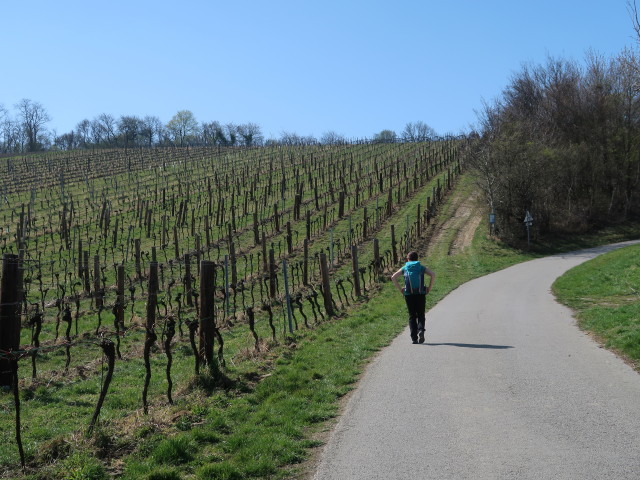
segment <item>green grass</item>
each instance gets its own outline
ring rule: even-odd
[[[636,369],[640,371],[640,246],[636,245],[605,254],[572,269],[559,278],[553,285],[553,291],[561,302],[575,310],[579,325],[583,329],[594,334],[606,347],[615,351],[633,364]]]
[[[90,437],[85,436],[83,429],[92,412],[99,385],[99,376],[73,380],[55,379],[23,394],[23,436],[29,464],[35,467],[22,474],[17,468],[17,454],[14,442],[4,442],[0,449],[1,478],[42,479],[46,478],[201,479],[290,478],[303,475],[311,451],[320,445],[318,433],[331,427],[331,420],[339,413],[340,399],[353,389],[367,362],[406,327],[405,302],[387,280],[346,315],[324,321],[310,329],[302,327],[286,340],[267,344],[268,348],[258,355],[249,355],[251,342],[247,331],[234,329],[225,333],[228,383],[223,387],[193,375],[192,356],[176,352],[174,368],[174,405],[168,405],[163,395],[166,384],[163,373],[164,359],[160,352],[153,356],[152,403],[148,417],[141,414],[139,385],[143,369],[139,358],[128,358],[116,363],[116,373],[95,433]],[[526,252],[513,249],[486,235],[486,229],[481,226],[477,231],[472,245],[457,255],[447,255],[454,231],[445,235],[440,246],[424,262],[438,274],[435,288],[428,300],[428,307],[468,280],[547,253],[549,246],[538,245]],[[0,423],[4,437],[13,436],[11,403],[5,400],[1,403],[4,420]],[[455,195],[467,197],[473,188],[473,179],[464,176],[456,187]],[[627,233],[592,237],[591,245],[631,235]],[[451,216],[455,207],[450,201],[440,208],[439,219]],[[553,250],[563,249],[562,244],[554,243]],[[575,245],[568,241],[564,248],[570,249]],[[419,252],[425,245],[416,245]]]

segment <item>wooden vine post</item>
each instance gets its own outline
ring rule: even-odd
[[[155,331],[156,316],[157,298],[159,284],[158,279],[158,262],[151,262],[149,273],[148,294],[146,310],[146,325],[144,349],[143,354],[146,372],[144,386],[142,395],[143,401],[144,414],[148,414],[148,409],[147,394],[151,376],[150,353],[151,349],[157,338]]]
[[[118,324],[121,328],[124,324],[124,309],[125,287],[125,266],[121,264],[117,266],[116,295],[116,302],[115,311],[117,326]]]
[[[362,294],[359,276],[358,251],[357,246],[353,244],[351,248],[352,266],[352,271],[354,283],[355,293],[357,297],[360,297]]]
[[[134,244],[135,268],[137,280],[142,278],[141,263],[141,240],[139,239],[134,239]]]
[[[214,342],[216,334],[216,330],[214,308],[215,284],[215,262],[207,260],[202,260],[200,267],[200,320],[199,335],[200,333],[199,355],[201,363],[207,365],[211,374],[216,378],[219,376],[219,371],[217,361],[214,355]]]
[[[270,248],[269,253],[269,276],[270,298],[275,299],[277,293],[276,288],[276,274],[275,255],[274,250]]]
[[[19,273],[20,263],[18,255],[12,254],[5,254],[3,258],[2,273],[2,277],[0,285],[0,350],[7,352],[14,350],[18,350],[20,338],[20,311],[21,295],[19,277]],[[0,387],[13,386],[13,373],[15,359],[0,357]]]
[[[303,285],[309,285],[309,273],[308,269],[309,251],[309,240],[304,238],[303,245]]]
[[[94,255],[94,288],[95,302],[95,306],[99,309],[104,306],[103,297],[101,286],[100,267],[99,255]]]
[[[5,254],[3,259],[2,274],[0,285],[0,350],[10,352],[19,349],[20,333],[20,305],[21,301],[20,278],[20,258],[14,254]],[[21,436],[20,409],[20,401],[18,389],[18,361],[14,358],[0,356],[0,387],[10,387],[14,394],[14,401],[16,413],[16,439],[20,455],[22,468],[25,466],[25,458]]]
[[[395,234],[395,226],[391,224],[391,237],[392,255],[393,263],[395,266],[398,262],[397,245]]]
[[[89,265],[89,251],[84,251],[83,254],[82,277],[81,277],[84,281],[84,287],[85,293],[89,294],[91,290],[90,284]]]
[[[189,253],[185,253],[184,258],[185,270],[184,285],[186,296],[186,302],[187,306],[192,307],[193,305],[192,291],[191,278],[191,256]]]
[[[98,418],[113,376],[115,361],[115,347],[112,341],[108,339],[102,339],[100,346],[102,347],[103,353],[107,358],[107,363],[108,369],[101,390],[97,404],[88,429],[88,434],[92,433]]]
[[[330,285],[329,274],[329,269],[328,269],[326,253],[321,252],[319,256],[322,281],[323,289],[322,287],[325,310],[329,316],[334,316],[333,304]]]
[[[254,244],[257,246],[260,242],[258,224],[258,216],[257,212],[253,212],[253,226],[254,240]]]
[[[379,246],[379,241],[376,237],[373,240],[373,245],[374,265],[373,263],[374,269],[374,274],[377,279],[381,274],[381,264]]]

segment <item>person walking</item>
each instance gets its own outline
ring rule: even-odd
[[[424,343],[425,339],[425,312],[426,296],[431,290],[435,281],[436,276],[434,272],[422,265],[418,260],[418,253],[414,251],[408,253],[406,264],[402,267],[391,276],[391,280],[400,293],[403,293],[405,298],[409,315],[409,324],[411,340],[414,344],[419,343]],[[427,274],[430,278],[429,285],[425,286],[424,278]],[[400,276],[404,276],[404,287],[401,286],[398,280]]]

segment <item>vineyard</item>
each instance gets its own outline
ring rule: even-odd
[[[66,410],[69,424],[77,431],[91,436],[103,417],[122,419],[132,415],[148,415],[159,405],[177,403],[181,395],[206,381],[215,388],[224,388],[228,368],[246,358],[259,363],[275,345],[288,343],[292,334],[344,314],[351,306],[376,293],[377,284],[397,268],[407,250],[424,238],[447,190],[465,165],[466,141],[452,138],[426,143],[409,143],[247,148],[189,148],[109,150],[56,153],[3,159],[0,165],[0,247],[4,256],[0,289],[0,384],[5,388],[0,405],[5,417],[15,417],[14,432],[4,431],[3,436],[16,438],[0,447],[0,463],[3,470],[45,462],[38,453],[42,445],[61,435],[68,427],[35,421],[29,410],[47,407]],[[137,404],[120,394],[126,387],[139,390]]]

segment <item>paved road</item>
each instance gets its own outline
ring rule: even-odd
[[[527,262],[468,283],[451,293],[427,314],[427,342],[422,345],[410,345],[408,329],[377,357],[367,370],[325,448],[314,480],[394,479],[599,479],[640,479],[640,376],[615,356],[601,348],[576,327],[569,310],[555,302],[549,290],[554,280],[568,269],[614,247],[608,247]]]

